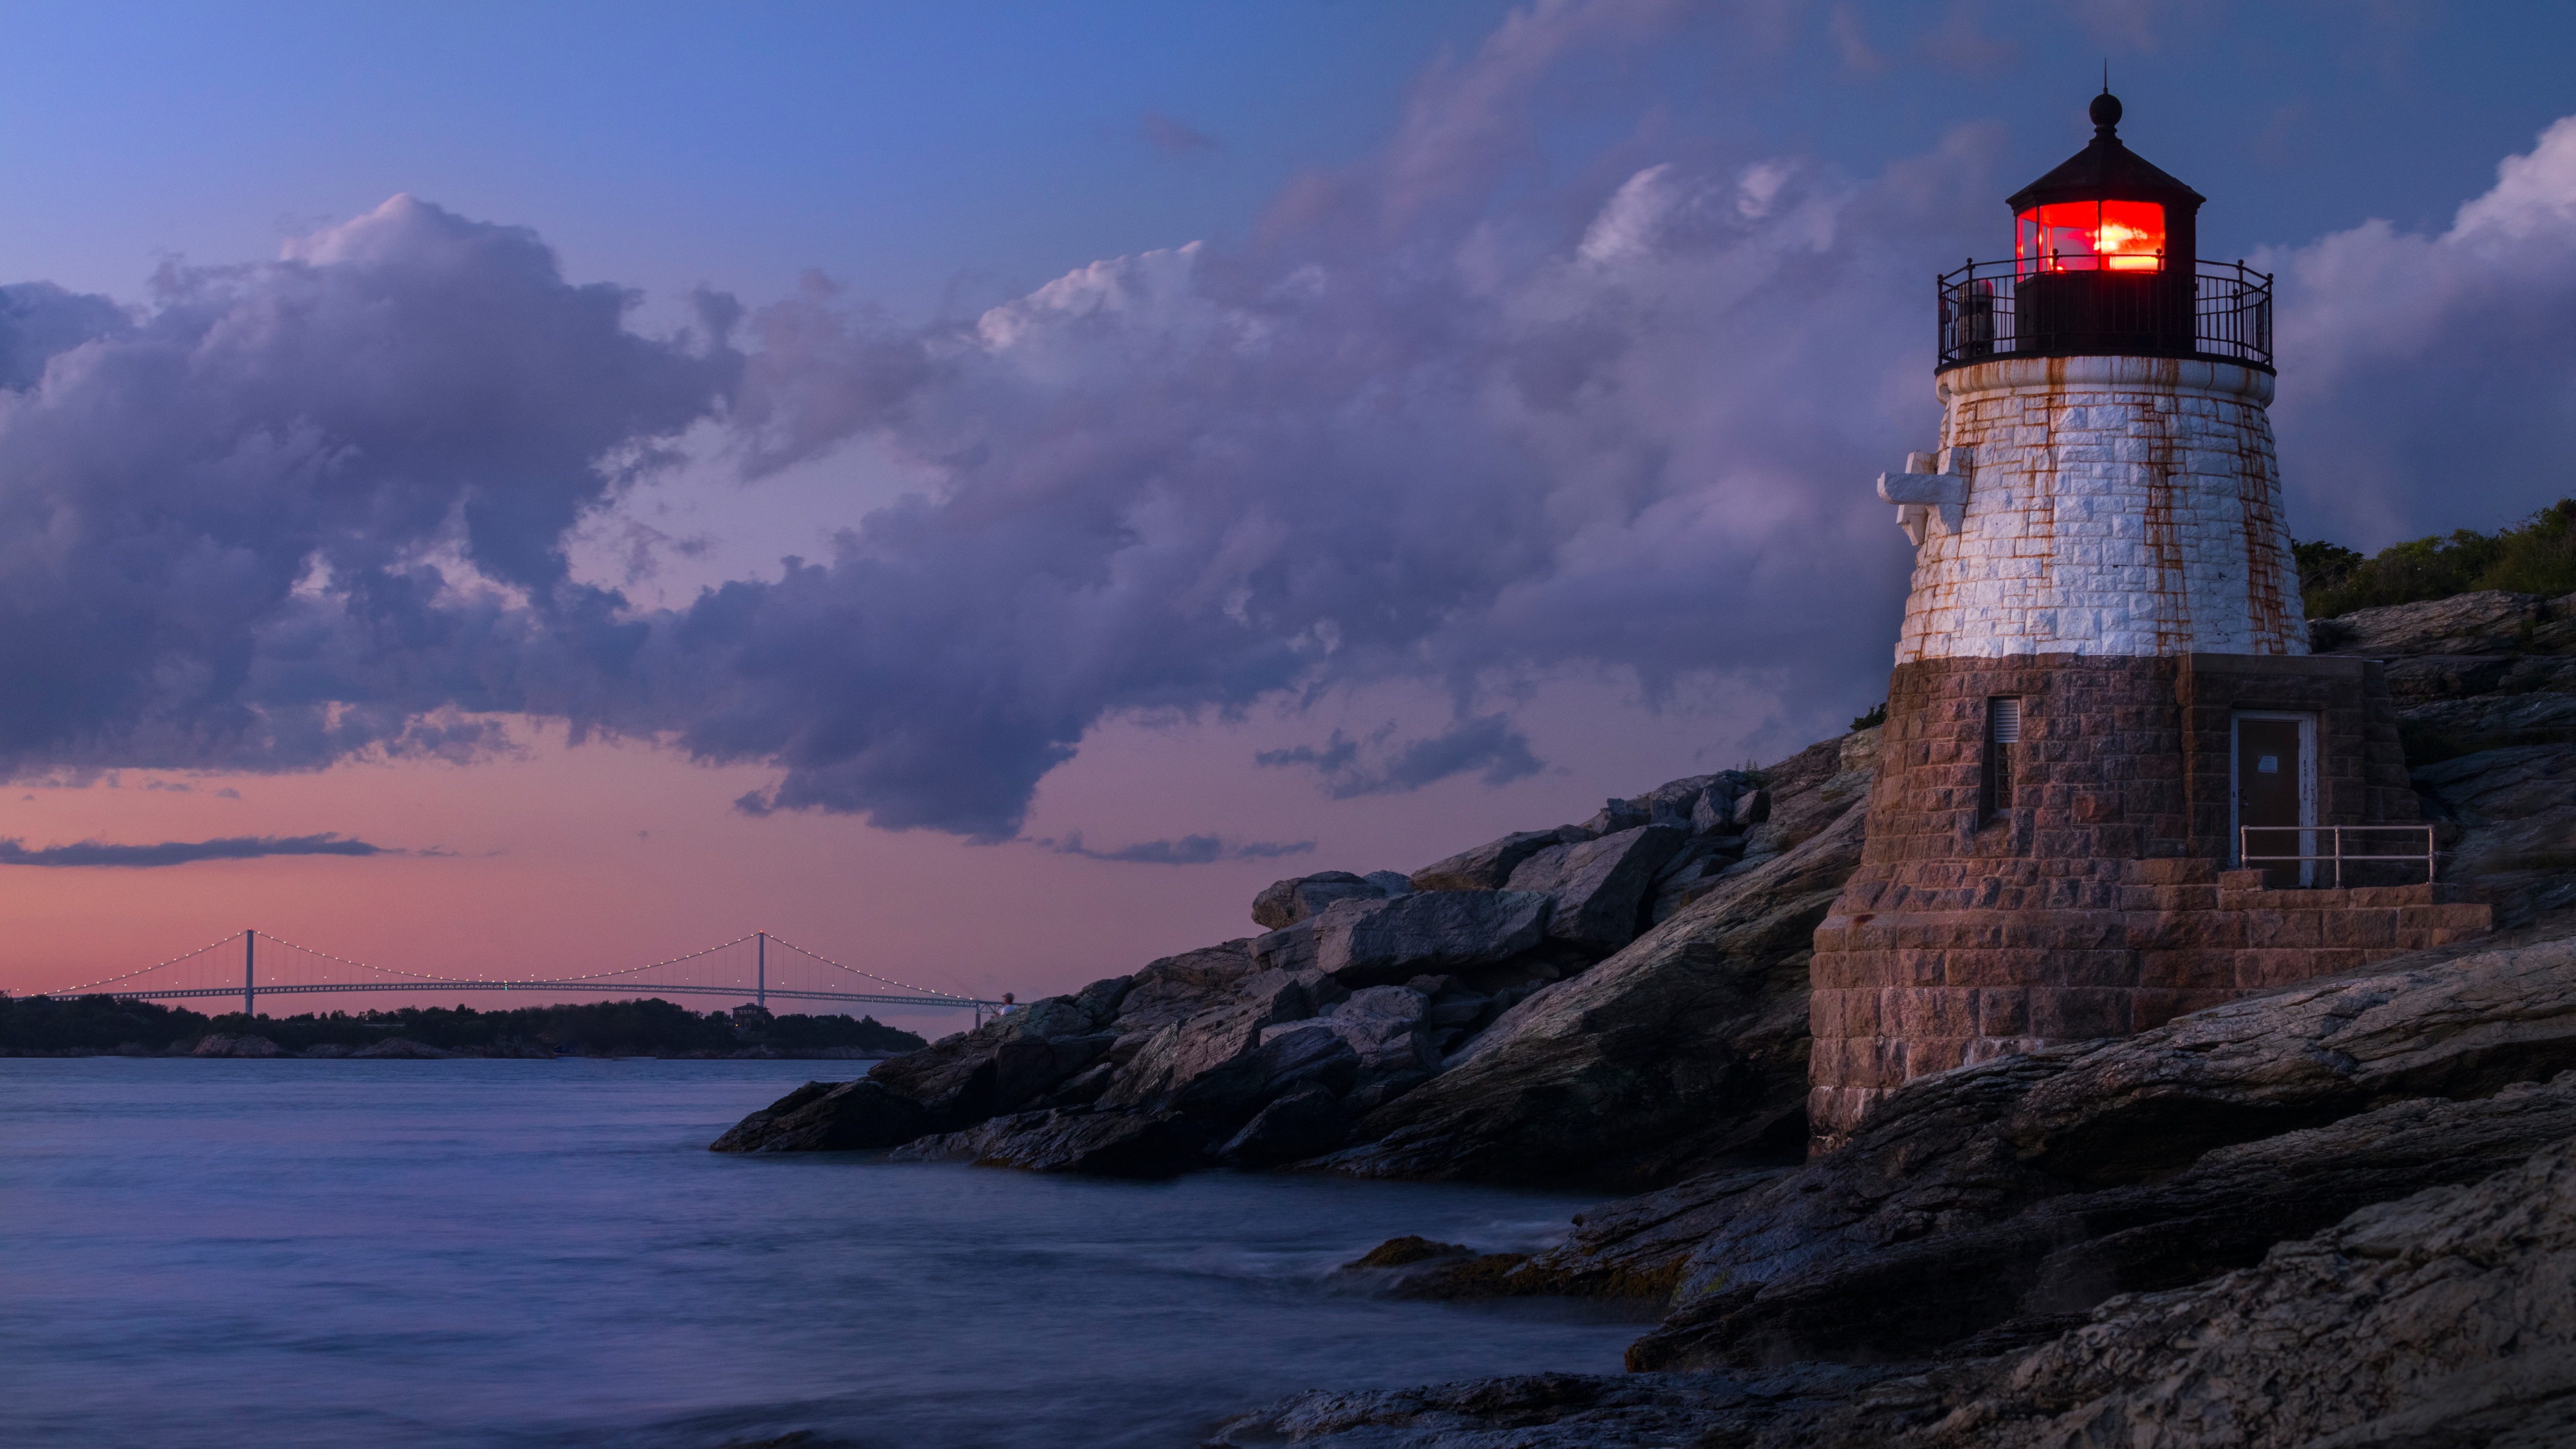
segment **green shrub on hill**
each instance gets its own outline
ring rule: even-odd
[[[2563,499],[2492,535],[2466,529],[2396,544],[2371,557],[2326,541],[2293,542],[2307,616],[2324,619],[2366,608],[2431,600],[2479,590],[2502,590],[2553,597],[2576,592],[2576,499]]]

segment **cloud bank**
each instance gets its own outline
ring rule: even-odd
[[[1228,843],[1217,836],[1201,834],[1143,842],[1106,851],[1089,848],[1078,830],[1059,840],[1045,838],[1034,843],[1057,853],[1110,862],[1178,865],[1207,864],[1231,860],[1275,859],[1313,852],[1316,843],[1311,840],[1292,842],[1256,842]]]
[[[1864,481],[1932,438],[1930,259],[1996,251],[2001,134],[1969,127],[1867,177],[1645,122],[1568,173],[1545,160],[1552,75],[1658,45],[1683,6],[1540,3],[1420,79],[1385,146],[1360,164],[1296,178],[1244,237],[1098,261],[970,320],[902,328],[822,278],[757,309],[710,295],[668,336],[636,332],[626,291],[567,281],[540,238],[403,197],[255,267],[167,267],[137,308],[30,284],[0,294],[0,662],[16,686],[0,716],[0,769],[310,769],[361,754],[469,758],[508,747],[497,718],[520,714],[777,772],[743,809],[857,812],[877,825],[1002,840],[1018,833],[1037,783],[1105,719],[1221,716],[1401,679],[1439,690],[1452,718],[1416,738],[1340,736],[1265,756],[1345,799],[1465,776],[1500,784],[1542,768],[1510,712],[1529,679],[1575,670],[1657,702],[1716,689],[1818,721],[1878,692],[1907,571],[1903,543]],[[2298,514],[2347,531],[2380,525],[2457,478],[2520,479],[2540,502],[2576,424],[2576,123],[2562,122],[2434,237],[2370,225],[2264,259],[2281,272],[2282,445]],[[626,490],[695,448],[756,480],[861,445],[897,460],[924,485],[773,576],[732,580],[675,609],[643,609],[566,561],[575,529],[615,518]],[[1197,836],[1084,855],[1179,860],[1237,848]]]
[[[0,866],[151,868],[214,860],[237,860],[281,856],[328,856],[361,857],[404,853],[333,833],[292,837],[229,837],[196,842],[167,842],[151,844],[114,844],[90,841],[28,849],[19,838],[0,838]]]

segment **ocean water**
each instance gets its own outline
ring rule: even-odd
[[[1223,1173],[1145,1185],[834,1156],[739,1158],[703,1150],[722,1128],[810,1075],[848,1075],[837,1062],[0,1060],[0,1444],[104,1446],[723,1446],[810,1432],[822,1443],[895,1447],[1185,1445],[1231,1413],[1299,1388],[1383,1386],[1541,1369],[1612,1371],[1641,1325],[1574,1304],[1449,1305],[1388,1302],[1334,1281],[1328,1270],[1390,1236],[1411,1231],[1488,1248],[1533,1246],[1558,1234],[1581,1200],[1478,1189]]]

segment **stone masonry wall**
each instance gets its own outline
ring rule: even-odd
[[[2202,652],[2272,655],[2307,653],[2269,423],[2271,374],[2231,364],[2167,358],[2078,357],[1999,360],[1953,369],[1940,378],[1945,408],[1940,471],[1968,479],[1966,504],[1932,514],[1919,550],[1896,662],[1945,657],[2059,654],[2157,657]]]
[[[2409,824],[2417,819],[2381,668],[2363,659],[2193,655],[2153,658],[2040,657],[1935,660],[1904,664],[1894,672],[1862,863],[1814,939],[1810,1119],[1819,1147],[1828,1150],[1876,1100],[1908,1078],[2052,1042],[2124,1035],[2241,994],[2356,968],[2397,951],[2466,938],[2491,927],[2491,911],[2444,885],[2363,885],[2355,889],[2264,890],[2260,871],[2228,871],[2229,719],[2236,709],[2312,711],[2318,718],[2318,824]],[[2015,804],[1988,820],[1979,816],[1986,700],[2002,694],[2022,698],[2022,741],[2012,756]]]

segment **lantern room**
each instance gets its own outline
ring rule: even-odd
[[[2202,357],[2270,368],[2270,279],[2237,263],[2221,265],[2196,260],[2197,214],[2205,198],[2127,148],[2116,132],[2124,107],[2107,90],[2090,103],[2094,134],[2089,146],[2007,199],[2014,218],[2014,249],[2010,261],[1975,263],[1941,278],[1941,369],[2007,356],[2129,355]]]
[[[2015,256],[2026,274],[2040,271],[2103,270],[2131,272],[2160,272],[2166,269],[2167,236],[2162,205],[2158,202],[2105,199],[2041,204],[2018,214]]]
[[[2197,211],[2205,198],[2126,148],[2115,132],[2124,110],[2118,99],[2106,92],[2092,100],[2089,113],[2096,127],[2093,141],[2085,149],[2008,199],[2016,218],[2016,260],[2028,271],[2188,272],[2195,253]]]

